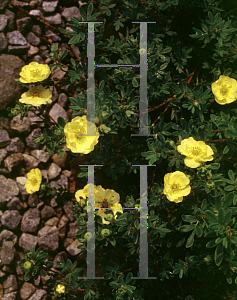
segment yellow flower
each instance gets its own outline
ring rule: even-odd
[[[65,286],[61,284],[58,284],[56,290],[56,292],[60,294],[65,293]]]
[[[39,106],[43,104],[51,103],[52,101],[51,99],[52,95],[52,91],[51,93],[50,89],[46,89],[41,85],[30,88],[27,92],[26,92],[21,95],[21,99],[19,99],[19,102],[33,105],[34,106]]]
[[[80,206],[84,206],[84,205],[86,201],[87,196],[88,198],[88,183],[83,189],[79,190],[75,193],[75,197],[78,202],[79,202]],[[96,186],[94,186],[94,194],[96,190]]]
[[[99,134],[98,130],[96,126],[93,122],[87,122],[86,116],[85,115],[81,117],[78,116],[71,120],[73,121],[67,123],[64,128],[64,132],[66,136],[66,146],[74,153],[82,153],[87,154],[94,150],[94,146],[98,143],[99,136],[84,136],[81,134],[87,134],[87,123],[89,124],[89,128],[92,128],[93,132],[95,132],[95,134]]]
[[[187,139],[182,140],[181,145],[177,146],[177,151],[186,156],[184,160],[185,165],[191,168],[196,168],[200,166],[201,162],[212,161],[213,159],[212,155],[214,154],[214,153],[211,147],[205,144],[205,142],[201,141],[197,141],[195,140],[191,137]]]
[[[47,78],[48,78],[51,73],[51,71],[48,65],[46,64],[40,64],[37,62],[32,62],[22,68],[20,74],[21,77],[18,79],[23,83],[30,83],[42,81]]]
[[[182,172],[178,171],[176,171],[172,173],[167,173],[164,177],[164,188],[163,193],[165,194],[169,201],[173,202],[178,203],[183,201],[183,196],[187,196],[191,191],[191,189],[190,184],[189,186],[190,181],[186,175]]]
[[[117,216],[117,212],[119,212],[123,213],[122,207],[120,203],[119,204],[120,199],[120,195],[113,190],[107,189],[106,190],[101,187],[101,185],[99,186],[97,186],[95,194],[95,208],[103,208],[101,209],[99,209],[97,215],[101,216],[102,220],[102,224],[110,224],[110,222],[105,220],[104,218],[108,217],[107,216],[105,213],[106,209],[102,209],[104,208],[102,207],[108,208],[112,208],[113,213],[115,217],[116,220]]]
[[[211,84],[212,91],[215,97],[215,101],[219,104],[222,105],[228,104],[234,102],[237,98],[237,81],[234,79],[227,76],[221,75],[218,80]]]
[[[27,179],[25,185],[26,190],[28,194],[32,194],[38,191],[39,191],[42,180],[42,175],[40,171],[40,169],[36,168],[37,169],[33,169],[28,173],[27,174]]]

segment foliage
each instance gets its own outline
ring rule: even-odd
[[[135,137],[130,134],[139,133],[139,69],[134,67],[95,68],[95,118],[95,123],[102,134],[94,150],[88,154],[91,165],[104,165],[95,169],[95,185],[100,184],[98,174],[106,176],[114,190],[120,194],[122,207],[128,208],[108,225],[101,223],[101,216],[95,215],[95,251],[103,270],[104,280],[89,279],[83,280],[77,277],[87,277],[86,267],[76,268],[76,263],[69,260],[61,265],[61,274],[54,274],[49,281],[52,296],[62,297],[84,295],[84,299],[125,300],[180,299],[184,300],[199,299],[237,299],[236,285],[237,281],[236,238],[237,191],[236,164],[237,113],[236,102],[220,105],[216,102],[210,86],[222,75],[237,79],[236,65],[237,51],[237,21],[234,3],[230,1],[198,0],[180,0],[158,1],[138,0],[120,1],[105,0],[97,2],[96,9],[90,2],[80,7],[81,19],[72,17],[69,27],[73,30],[59,29],[65,35],[71,37],[69,44],[79,48],[81,58],[77,61],[68,57],[68,52],[61,53],[56,45],[51,47],[53,55],[49,56],[54,62],[50,67],[69,67],[66,75],[60,84],[69,85],[68,91],[77,90],[77,98],[69,97],[74,117],[85,115],[87,111],[87,80],[81,74],[87,75],[87,36],[88,24],[78,23],[84,21],[105,21],[95,25],[95,43],[96,47],[95,64],[139,64],[140,36],[139,25],[130,21],[153,21],[157,24],[148,24],[148,59],[147,82],[148,91],[149,133],[156,135]],[[148,218],[147,222],[148,238],[148,276],[158,278],[142,280],[131,278],[139,275],[139,209],[140,205],[139,182],[139,165],[157,165],[148,169]],[[184,163],[185,157],[177,151],[177,146],[190,137],[203,142],[214,150],[213,161],[203,162],[196,168],[189,168]],[[176,171],[183,172],[190,181],[191,191],[180,203],[169,202],[164,193],[164,175]],[[43,130],[43,138],[36,139],[51,154],[58,153],[63,143],[63,121],[59,120],[58,125],[51,125]],[[77,238],[82,244],[77,247],[81,249],[80,257],[87,254],[87,206],[82,207],[76,202],[74,206],[74,214],[81,229],[77,233]],[[31,280],[32,276],[46,269],[43,265],[46,254],[37,258],[35,265],[25,271],[25,280]],[[79,181],[85,184],[88,171],[84,166],[79,174]],[[58,283],[66,287],[66,293],[57,294],[56,289]],[[29,251],[26,258],[35,261],[34,252]],[[21,266],[27,260],[21,260]]]

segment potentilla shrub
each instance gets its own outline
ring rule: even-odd
[[[89,242],[93,237],[95,241],[94,253],[103,268],[103,279],[87,278],[88,270],[69,259],[59,263],[60,273],[51,274],[52,261],[48,260],[47,250],[41,248],[26,251],[26,258],[18,262],[25,275],[25,280],[29,281],[41,274],[52,276],[47,282],[49,294],[54,298],[83,297],[87,299],[111,300],[142,299],[196,300],[237,299],[236,221],[237,207],[236,149],[237,127],[237,73],[236,69],[237,47],[237,12],[234,1],[197,0],[193,1],[178,0],[160,1],[135,0],[121,1],[103,0],[94,5],[86,3],[80,7],[81,18],[71,18],[70,31],[60,28],[61,33],[68,38],[68,44],[80,49],[79,59],[70,58],[68,51],[58,51],[58,43],[51,46],[52,55],[48,55],[53,62],[50,66],[31,63],[22,68],[19,81],[25,86],[31,86],[11,111],[11,117],[21,113],[22,118],[31,110],[37,113],[36,108],[44,115],[46,123],[42,136],[35,137],[35,142],[52,155],[56,153],[63,156],[63,145],[67,146],[72,159],[85,154],[90,160],[90,165],[95,165],[94,174],[88,166],[80,166],[75,192],[52,188],[40,174],[39,169],[33,169],[27,174],[26,189],[29,194],[36,193],[45,201],[55,196],[58,203],[75,198],[74,214],[81,228],[76,235],[80,242],[81,256],[89,254]],[[51,101],[51,93],[47,86],[57,84],[50,77],[50,72],[59,66],[67,74],[56,82],[61,85],[68,85],[67,93],[72,96],[73,92],[77,92],[77,98],[69,97],[73,113],[71,121],[66,124],[62,116],[52,125],[48,113]],[[88,119],[88,63],[93,52],[88,54],[88,22],[103,21],[94,25],[95,56],[94,61],[95,95],[95,120]],[[139,102],[140,86],[143,80],[138,65],[147,58],[147,110],[142,110]],[[90,208],[89,192],[94,198],[94,233],[87,230]],[[139,133],[142,115],[148,112],[147,134],[132,136]],[[140,30],[141,23],[136,22],[147,22],[147,50],[139,41],[144,35]],[[98,174],[101,170],[110,185],[102,187]],[[141,215],[146,207],[148,211],[145,228],[141,226]],[[139,193],[142,185],[147,189],[147,203],[144,207],[146,195]],[[86,136],[88,128],[101,136]],[[142,252],[147,244],[147,260],[142,259]],[[92,175],[96,177],[94,184],[86,180]],[[146,232],[147,236],[145,243],[141,236]],[[101,277],[95,268],[95,275]],[[112,66],[97,67],[104,64]]]

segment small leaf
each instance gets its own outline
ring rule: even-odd
[[[40,275],[43,276],[47,276],[47,272],[43,269],[40,270]]]

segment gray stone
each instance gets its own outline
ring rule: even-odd
[[[38,53],[39,52],[39,48],[34,46],[30,45],[30,49],[28,50],[27,55],[30,57]]]
[[[30,132],[30,122],[29,118],[25,116],[22,121],[21,118],[21,114],[19,114],[12,119],[10,124],[11,128],[12,129],[20,133],[25,133]]]
[[[62,187],[63,189],[67,189],[68,187],[68,179],[65,175],[61,174],[63,175],[60,175],[60,179],[56,181],[51,181],[50,184],[51,187],[59,188]]]
[[[52,72],[51,78],[54,79],[58,79],[56,78],[62,79],[65,75],[68,69],[68,67],[63,69],[62,71],[60,67],[57,67],[55,71]]]
[[[21,288],[20,291],[20,298],[23,300],[25,300],[32,296],[36,289],[36,287],[32,284],[28,282],[24,282],[24,283]]]
[[[45,163],[49,160],[50,156],[51,155],[47,152],[43,150],[39,150],[38,149],[31,151],[31,155],[38,159],[41,162]]]
[[[1,298],[1,300],[15,300],[16,299],[17,291],[16,292],[12,292],[7,294],[4,294]]]
[[[11,141],[10,139],[7,131],[5,130],[0,129],[0,147],[2,148],[8,145],[8,143],[9,145]]]
[[[8,210],[4,212],[1,218],[1,221],[2,225],[12,230],[17,228],[20,222],[22,217],[18,211],[16,210]]]
[[[33,130],[30,135],[26,138],[26,142],[27,146],[31,148],[36,149],[39,147],[39,144],[36,144],[36,146],[33,142],[33,138],[35,138],[39,133],[42,137],[43,135],[40,128],[37,128]]]
[[[38,279],[34,279],[34,284],[35,286],[39,286],[40,282],[40,275],[36,278]]]
[[[2,15],[1,13],[0,18],[0,31],[3,31],[7,25],[7,21],[8,19],[6,15]]]
[[[23,153],[25,148],[25,145],[24,144],[19,137],[16,137],[12,139],[11,140],[10,144],[6,147],[6,151],[9,153]],[[1,160],[1,153],[0,155],[0,162]]]
[[[6,202],[7,202],[12,199],[19,194],[19,189],[15,181],[11,179],[7,179],[5,176],[1,175],[0,176],[0,192],[1,190],[0,197],[0,207]]]
[[[34,33],[39,37],[42,35],[42,30],[40,26],[38,25],[33,25],[31,31]]]
[[[0,3],[0,10],[4,10],[5,7],[9,4],[10,0],[1,0]]]
[[[30,61],[30,62],[35,61],[39,63],[40,64],[44,64],[44,61],[40,55],[37,55],[33,57]]]
[[[42,175],[47,181],[47,184],[49,182],[48,178],[48,174],[47,170],[40,170]]]
[[[29,249],[32,250],[37,247],[38,240],[37,236],[32,235],[27,233],[22,233],[22,234],[19,240],[19,246],[25,251]]]
[[[41,11],[39,10],[31,10],[29,13],[30,15],[39,17],[40,18],[43,20],[44,20],[44,17]]]
[[[69,238],[76,239],[76,234],[79,230],[80,229],[82,228],[78,225],[77,220],[73,221],[75,222],[69,224],[69,230],[67,236]]]
[[[14,245],[12,241],[9,241],[3,240],[3,242],[2,246],[0,250],[0,265],[9,265],[13,261],[15,254],[15,250]]]
[[[26,164],[26,171],[30,171],[30,170],[35,168],[39,165],[40,161],[34,157],[30,155],[26,154],[23,154],[24,159]]]
[[[45,222],[45,226],[57,226],[57,225],[59,221],[60,220],[56,217],[54,217]]]
[[[60,252],[55,256],[55,257],[53,261],[54,263],[53,268],[57,270],[59,265],[58,263],[57,265],[57,262],[61,262],[62,261],[66,262],[67,260],[67,253],[64,251]]]
[[[14,246],[17,242],[17,235],[16,235],[12,232],[8,230],[4,229],[0,234],[0,244],[1,246],[4,240],[8,241],[12,241]]]
[[[65,147],[61,150],[63,150],[63,155],[65,156],[61,157],[61,155],[56,154],[55,153],[52,157],[53,162],[57,164],[59,167],[64,168],[66,167],[66,165],[68,154],[64,149],[65,149]]]
[[[0,278],[4,277],[6,274],[0,270]]]
[[[66,111],[57,103],[55,103],[51,109],[49,113],[49,114],[54,121],[57,122],[57,120],[59,116],[63,117],[66,123],[69,121]]]
[[[74,6],[70,7],[65,8],[62,14],[62,16],[67,20],[65,21],[70,22],[71,18],[71,17],[75,17],[80,18],[81,16],[80,12],[78,7]]]
[[[11,11],[7,9],[6,8],[5,14],[8,18],[8,30],[10,31],[14,31],[16,29],[15,18],[15,14]]]
[[[34,193],[32,194],[30,194],[28,198],[28,205],[33,208],[35,208],[38,204],[40,201],[40,200],[36,194]]]
[[[60,93],[58,99],[58,103],[60,106],[65,107],[67,103],[68,99],[68,96],[64,93]]]
[[[21,231],[24,232],[31,232],[35,233],[37,230],[40,223],[40,211],[36,208],[31,208],[26,212],[24,213],[21,224]]]
[[[40,49],[40,53],[39,53],[42,58],[46,58],[46,54],[49,54],[49,51],[47,47],[48,46],[42,45],[38,48]]]
[[[68,201],[66,206],[66,204],[64,204],[63,208],[67,216],[71,222],[75,221],[75,218],[73,212],[74,212],[73,208],[74,202],[70,201]]]
[[[9,42],[9,44],[14,45],[18,45],[23,46],[27,45],[27,42],[23,35],[22,35],[20,31],[16,30],[15,31],[9,32],[7,34],[7,38]]]
[[[47,281],[47,280],[51,278],[52,277],[48,275],[46,276],[39,276],[41,277],[41,281],[43,285],[45,285]]]
[[[3,32],[0,32],[0,41],[1,39],[0,47],[0,51],[2,51],[6,49],[8,44],[8,42]]]
[[[12,132],[12,131],[10,127],[10,121],[12,121],[8,118],[2,117],[0,117],[0,129],[5,129],[8,133]]]
[[[77,248],[77,247],[82,244],[83,243],[81,243],[77,240],[73,241],[66,249],[69,253],[69,254],[73,256],[78,255],[81,251],[82,250]]]
[[[18,286],[16,276],[14,275],[9,275],[5,281],[3,282],[4,294],[6,294],[17,291]]]
[[[51,97],[52,102],[55,102],[58,98],[58,93],[56,88],[52,86],[49,87],[49,88],[52,93],[52,99]],[[49,106],[51,104],[46,104],[46,106]]]
[[[8,175],[11,173],[5,168],[0,168],[0,174],[4,175]]]
[[[27,116],[28,116],[28,117],[30,121],[31,125],[36,125],[36,124],[40,127],[45,127],[45,124],[43,120],[44,119],[42,115],[38,116],[34,113],[35,112],[30,111]],[[38,112],[40,111],[36,110],[37,113],[40,113]]]
[[[8,45],[8,52],[11,54],[22,54],[24,53],[29,49],[30,45],[27,41],[27,44],[22,46],[20,45]]]
[[[6,149],[0,149],[0,164],[1,164],[3,160],[6,156],[8,152],[7,151]]]
[[[7,168],[9,172],[12,172],[13,168],[15,171],[17,167],[19,169],[16,171],[19,171],[20,167],[22,167],[23,166],[24,158],[22,154],[20,153],[13,153],[4,160],[4,164],[5,168]]]
[[[38,46],[41,41],[39,37],[36,36],[33,32],[29,32],[26,37],[27,40],[31,45]]]
[[[53,1],[43,1],[42,6],[43,10],[46,12],[54,12],[57,6],[59,1],[57,0]]]
[[[63,175],[64,175],[68,178],[71,177],[72,173],[72,171],[68,170],[64,170],[62,171]]]
[[[50,24],[53,25],[60,25],[62,22],[61,14],[60,13],[56,13],[56,14],[46,17],[45,16],[45,21]]]
[[[30,298],[27,299],[30,300],[46,300],[47,298],[47,293],[46,291],[42,289],[38,289]]]
[[[56,226],[46,226],[39,230],[38,233],[38,244],[40,248],[44,248],[50,251],[54,251],[58,249],[59,245],[59,234],[58,230]]]
[[[61,168],[54,163],[51,163],[51,164],[48,170],[48,176],[49,180],[50,180],[56,177],[60,174],[61,170]]]
[[[18,197],[14,197],[13,199],[8,202],[7,206],[9,210],[20,210],[24,207],[23,204]]]
[[[19,57],[7,54],[3,54],[1,55],[0,56],[0,88],[1,92],[0,97],[0,110],[5,110],[7,105],[10,104],[14,104],[14,102],[19,100],[21,93],[22,88],[20,85],[14,84],[14,79],[19,77],[19,74],[22,68],[25,64]]]
[[[16,180],[17,184],[21,194],[23,200],[25,200],[28,194],[26,190],[25,185],[27,178],[22,176],[23,177],[17,177]]]
[[[56,214],[53,208],[47,205],[45,205],[41,212],[41,218],[44,219],[48,219],[56,215]]]
[[[32,26],[32,22],[31,17],[26,17],[16,20],[17,27],[18,31],[19,31],[23,34],[25,34],[30,30]]]
[[[59,41],[61,41],[61,38],[49,29],[48,28],[45,32],[46,36],[54,42]]]

